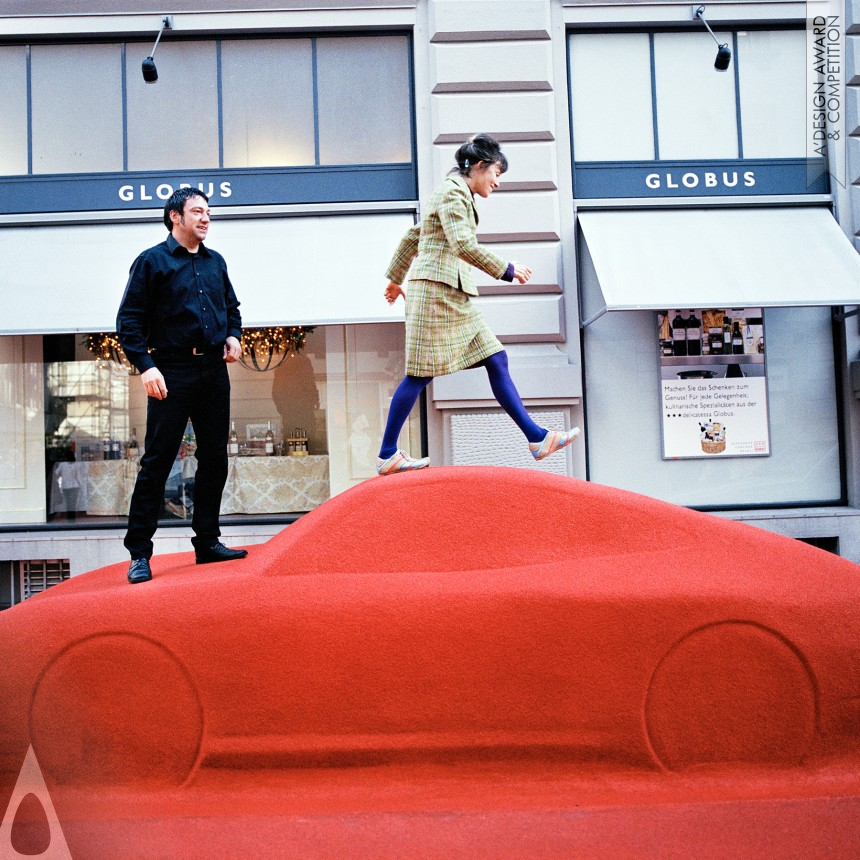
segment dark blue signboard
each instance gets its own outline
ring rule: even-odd
[[[406,163],[267,169],[229,169],[126,173],[22,176],[0,177],[0,214],[41,213],[161,208],[174,189],[183,186],[199,187],[208,195],[212,205],[262,205],[413,200],[417,198],[417,177],[413,164]]]
[[[823,194],[829,191],[827,169],[823,159],[742,160],[710,161],[582,162],[574,164],[574,194],[577,199],[596,198],[639,198]]]

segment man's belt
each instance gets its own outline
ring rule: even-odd
[[[201,357],[222,352],[222,348],[211,346],[207,347],[202,347],[158,348],[154,350],[155,356],[167,356],[184,357],[188,356],[195,357]]]

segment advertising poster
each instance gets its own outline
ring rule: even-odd
[[[657,313],[657,336],[660,356],[663,459],[766,456],[770,453],[765,355],[765,334],[761,307],[718,309],[670,309]]]

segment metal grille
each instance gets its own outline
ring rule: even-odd
[[[450,445],[452,465],[497,465],[519,467],[562,475],[568,474],[569,453],[562,453],[539,462],[534,461],[521,432],[510,418],[501,410],[453,411],[450,417]],[[531,409],[529,413],[535,421],[548,428],[562,430],[568,426],[566,414],[560,410]]]
[[[22,598],[26,599],[40,592],[69,578],[70,573],[69,559],[53,559],[51,560],[23,560],[18,562],[20,577]]]

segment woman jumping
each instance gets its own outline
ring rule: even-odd
[[[508,355],[487,324],[481,311],[472,304],[469,296],[478,296],[471,269],[473,265],[495,278],[525,284],[532,275],[530,268],[515,261],[507,263],[476,241],[478,217],[473,196],[489,197],[509,165],[497,141],[485,134],[477,134],[461,146],[455,155],[456,167],[432,195],[421,220],[404,235],[387,271],[386,300],[392,305],[400,295],[406,299],[406,374],[393,396],[377,464],[377,473],[383,475],[428,467],[429,458],[414,459],[396,447],[400,432],[420,393],[434,377],[481,365],[486,368],[494,397],[526,436],[532,456],[539,461],[570,444],[580,433],[578,426],[566,431],[547,430],[530,419],[508,371]],[[408,296],[401,286],[411,265]]]

